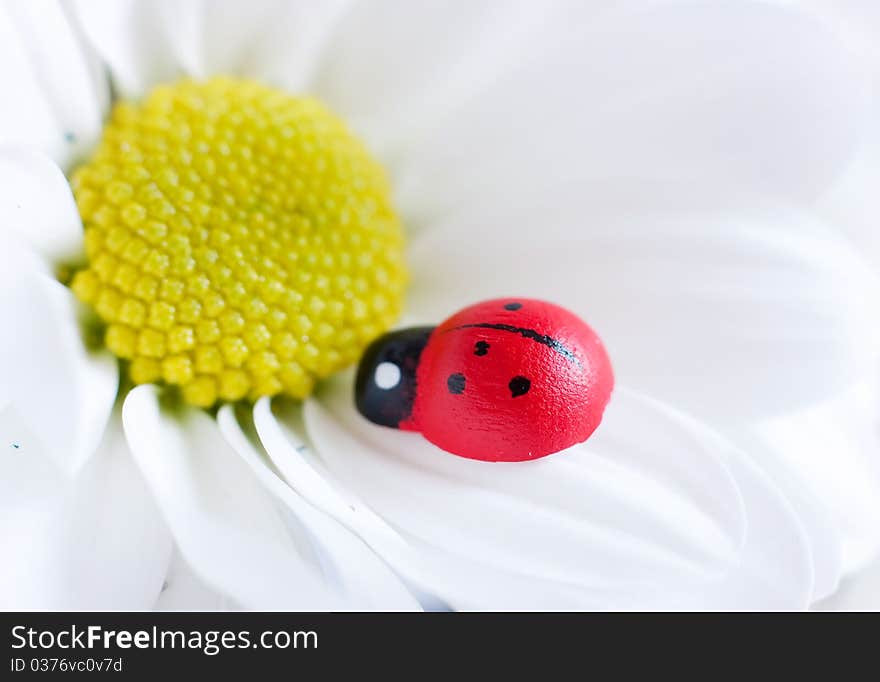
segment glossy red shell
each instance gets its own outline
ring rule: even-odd
[[[609,358],[599,336],[577,316],[560,306],[538,300],[505,298],[483,302],[461,310],[434,329],[421,355],[416,375],[416,396],[410,418],[399,427],[419,431],[438,447],[463,457],[489,461],[522,461],[546,456],[586,440],[598,427],[615,383]]]

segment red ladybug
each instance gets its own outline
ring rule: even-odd
[[[370,344],[359,365],[355,389],[356,405],[361,414],[374,423],[422,433],[427,439],[444,450],[463,457],[488,461],[519,461],[540,458],[586,440],[598,426],[614,385],[611,363],[599,336],[572,312],[551,303],[522,298],[488,300],[463,309],[436,327],[420,327],[391,332]]]

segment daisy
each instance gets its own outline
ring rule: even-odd
[[[816,208],[853,160],[869,113],[870,72],[831,26],[800,10],[753,3],[572,4],[348,2],[132,2],[5,3],[0,10],[0,143],[0,232],[4,265],[0,272],[0,419],[3,561],[2,605],[7,608],[455,608],[800,608],[833,592],[841,576],[862,566],[880,546],[877,463],[872,432],[877,352],[877,274]],[[393,324],[401,309],[407,322],[434,324],[468,302],[513,294],[555,300],[583,317],[604,336],[619,381],[601,426],[588,442],[541,461],[504,465],[456,459],[418,437],[367,424],[353,409],[351,364],[366,341]]]

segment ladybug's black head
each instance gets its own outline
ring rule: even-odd
[[[416,392],[416,371],[420,356],[434,327],[415,327],[391,332],[375,340],[366,350],[359,364],[355,387],[355,400],[358,411],[367,419],[377,424],[397,428],[400,422],[406,420],[411,414]]]

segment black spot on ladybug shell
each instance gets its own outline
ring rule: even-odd
[[[518,309],[522,308],[522,304],[518,302],[512,302],[505,304],[504,307],[506,310],[513,311],[520,310]]]
[[[474,354],[478,356],[483,356],[487,355],[490,345],[487,341],[481,340],[476,343],[475,346]]]
[[[450,393],[455,394],[462,394],[465,389],[465,376],[460,373],[454,373],[449,376],[447,380],[447,386]]]
[[[510,380],[508,385],[513,398],[526,394],[529,391],[531,382],[528,378],[521,376],[516,376]]]

